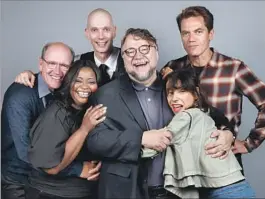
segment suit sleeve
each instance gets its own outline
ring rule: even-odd
[[[122,162],[137,162],[140,154],[141,147],[141,143],[142,135],[134,131],[135,127],[131,123],[131,128],[124,128],[119,122],[114,120],[110,118],[108,118],[96,128],[92,132],[88,134],[87,141],[87,146],[90,151],[95,154],[101,158],[106,159],[113,159],[118,160]]]
[[[23,161],[28,163],[28,157],[27,153],[29,144],[29,139],[28,135],[30,130],[32,117],[33,117],[32,104],[30,96],[26,96],[20,91],[16,92],[14,92],[9,94],[7,98],[3,101],[5,101],[4,106],[2,110],[2,117],[5,117],[9,127],[19,159]]]

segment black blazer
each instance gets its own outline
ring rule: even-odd
[[[125,74],[125,72],[124,63],[120,52],[118,58],[115,72],[114,72],[112,77],[111,80],[113,80],[124,74]],[[88,53],[81,54],[80,59],[81,60],[89,60],[95,63],[94,56],[94,51],[90,51],[92,52],[86,52]]]
[[[96,92],[92,98],[93,103],[97,104],[101,103],[108,107],[107,112],[107,119],[90,132],[87,139],[87,143],[89,150],[99,156],[103,160],[102,165],[99,183],[99,198],[146,198],[147,191],[147,187],[144,183],[139,172],[139,167],[141,164],[140,158],[142,133],[147,130],[144,114],[130,80],[127,75],[124,75],[119,78],[103,86]],[[169,109],[164,94],[163,107],[164,124],[166,125],[172,117],[172,113]]]

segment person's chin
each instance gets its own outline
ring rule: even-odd
[[[49,87],[49,88],[54,89],[58,89],[61,85],[61,83],[52,83],[54,84],[50,84]]]

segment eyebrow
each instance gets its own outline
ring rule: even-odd
[[[192,31],[184,30],[181,31],[181,33],[187,33],[196,31],[201,30],[206,30],[203,28],[198,28]]]
[[[193,31],[204,30],[204,28],[203,28],[198,28]]]

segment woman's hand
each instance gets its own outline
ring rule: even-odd
[[[94,107],[92,107],[92,106],[88,108],[83,118],[83,120],[80,129],[85,132],[89,132],[97,125],[105,120],[106,116],[105,117],[106,113],[107,107],[105,107],[101,104]]]

